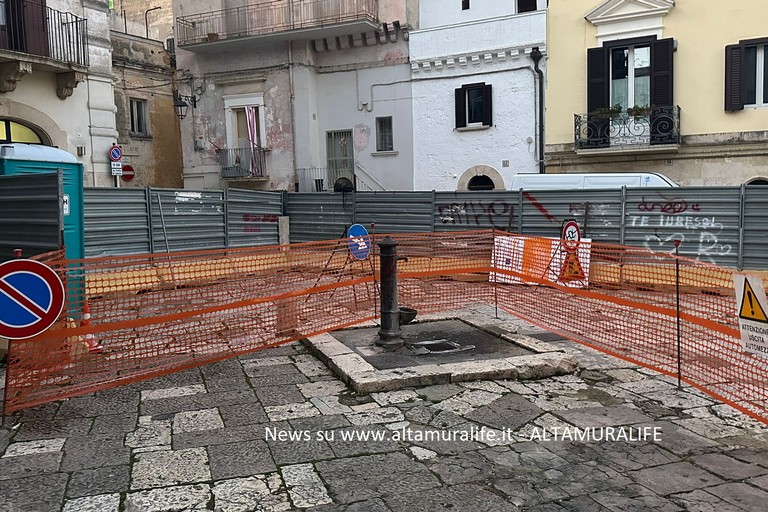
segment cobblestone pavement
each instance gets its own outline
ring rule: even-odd
[[[565,341],[554,342],[580,359],[580,373],[538,381],[484,381],[447,384],[367,395],[354,394],[299,343],[268,349],[251,355],[31,409],[5,419],[0,435],[0,511],[148,511],[215,510],[224,512],[310,510],[314,512],[489,511],[572,511],[691,510],[724,512],[764,510],[768,499],[768,428],[688,386],[678,391],[674,380]]]

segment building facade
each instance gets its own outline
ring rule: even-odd
[[[116,109],[117,144],[122,146],[124,170],[119,185],[126,187],[142,187],[149,186],[171,188],[183,187],[182,173],[183,161],[179,131],[179,119],[175,114],[173,88],[175,70],[171,62],[171,57],[164,47],[162,42],[138,36],[111,31],[114,84],[114,98]]]
[[[757,13],[765,2],[754,0],[707,5],[703,2],[663,0],[551,0],[548,23],[549,72],[546,123],[546,172],[654,171],[665,174],[684,186],[733,185],[764,182],[768,173],[768,27]]]
[[[410,55],[412,75],[413,106],[414,190],[480,190],[508,188],[514,173],[539,173],[542,157],[542,127],[539,121],[543,108],[540,95],[546,71],[546,0],[522,0],[502,2],[491,0],[449,1],[439,0],[420,0],[419,28],[410,33]]]
[[[3,14],[4,21],[0,37],[0,142],[23,142],[56,146],[73,154],[85,165],[85,185],[108,186],[114,184],[107,152],[116,139],[114,95],[112,87],[111,48],[107,3],[95,0],[21,0],[16,2],[6,2]]]
[[[410,17],[417,13],[408,0],[297,0],[237,2],[184,0],[174,4],[179,93],[189,97],[190,115],[180,123],[184,150],[184,183],[186,188],[213,188],[234,187],[273,190],[402,189],[412,184],[411,119],[407,37]]]

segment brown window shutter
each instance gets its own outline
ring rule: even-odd
[[[673,62],[674,40],[671,38],[654,41],[651,46],[651,106],[657,107],[674,106],[673,95]]]
[[[489,84],[483,86],[483,126],[493,126],[492,117],[492,86]]]
[[[591,48],[587,50],[587,111],[592,112],[599,108],[605,108],[609,107],[608,66],[608,50],[602,46],[597,48]]]
[[[467,126],[466,111],[466,91],[463,87],[461,88],[455,89],[455,116],[456,128],[462,128]]]
[[[743,110],[744,106],[742,95],[742,73],[743,47],[740,45],[728,45],[725,49],[725,111],[736,111]]]

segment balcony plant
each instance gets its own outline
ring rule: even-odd
[[[627,112],[628,116],[631,116],[635,118],[641,118],[649,116],[651,113],[652,108],[647,105],[641,106],[635,105],[632,107],[628,107]]]
[[[598,118],[614,118],[618,116],[622,113],[622,107],[620,103],[617,103],[611,107],[602,107],[598,108],[591,112],[591,116]]]

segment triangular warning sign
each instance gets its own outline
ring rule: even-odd
[[[743,295],[741,301],[741,306],[739,312],[739,317],[743,319],[768,323],[768,319],[761,303],[761,302],[755,294],[747,278],[745,278]]]
[[[567,252],[565,258],[564,263],[557,280],[562,282],[566,282],[585,279],[585,275],[584,273],[576,252]]]

